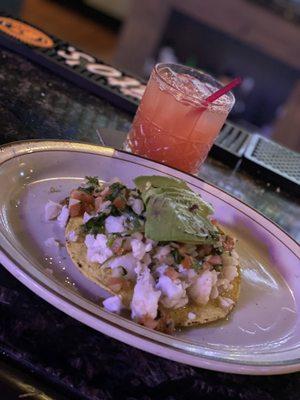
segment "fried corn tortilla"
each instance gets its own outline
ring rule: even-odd
[[[111,294],[120,296],[125,307],[129,309],[131,300],[133,295],[134,283],[129,281],[128,288],[117,291],[111,290],[108,286],[108,282],[111,277],[111,269],[105,265],[99,266],[98,262],[87,262],[87,249],[84,240],[84,235],[80,234],[80,227],[83,222],[82,217],[70,218],[66,228],[66,238],[68,238],[68,234],[73,231],[77,232],[79,237],[75,243],[67,240],[66,244],[67,250],[73,262],[86,277],[94,282]],[[159,311],[166,316],[174,321],[175,327],[183,327],[200,325],[219,320],[224,318],[232,311],[232,307],[226,308],[221,307],[220,302],[217,298],[216,300],[211,300],[205,305],[192,304],[188,303],[186,306],[176,309],[169,309],[159,306]],[[230,299],[236,303],[239,297],[240,285],[240,273],[232,282],[232,289],[230,290],[221,292],[220,295]],[[195,314],[194,319],[189,318],[189,313]]]

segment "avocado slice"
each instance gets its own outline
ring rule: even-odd
[[[172,178],[157,176],[142,176],[135,179],[135,182],[142,195],[143,200],[146,205],[146,214],[145,233],[146,237],[156,241],[176,241],[188,243],[203,244],[213,244],[218,238],[218,230],[207,217],[214,212],[212,206],[204,201],[201,197],[190,189],[185,182]]]
[[[188,185],[183,181],[175,178],[172,178],[164,176],[158,176],[154,175],[152,176],[140,176],[134,179],[134,182],[137,188],[142,192],[144,192],[147,188],[147,187],[151,185],[152,187],[159,188],[174,187],[178,188],[189,189]]]

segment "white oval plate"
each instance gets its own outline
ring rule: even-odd
[[[219,189],[197,178],[143,158],[109,148],[80,143],[56,141],[35,141],[14,143],[0,148],[0,261],[16,278],[41,297],[67,314],[103,333],[128,344],[157,355],[191,365],[221,371],[248,374],[276,374],[300,371],[300,320],[298,312],[300,304],[300,252],[297,243],[270,221],[246,205]],[[183,330],[172,336],[153,331],[136,324],[125,317],[112,314],[100,307],[101,302],[107,295],[103,290],[83,276],[72,264],[64,248],[47,247],[45,242],[50,236],[64,242],[63,232],[56,222],[46,223],[44,219],[44,206],[48,199],[61,200],[77,185],[85,175],[98,175],[105,181],[117,176],[127,184],[132,186],[132,179],[141,174],[161,174],[182,178],[216,208],[215,215],[225,230],[238,238],[238,250],[241,256],[242,284],[240,299],[236,308],[228,320],[200,327]]]

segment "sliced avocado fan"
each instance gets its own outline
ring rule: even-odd
[[[202,244],[213,244],[218,238],[218,230],[211,222],[208,217],[214,211],[211,205],[206,202],[189,188],[186,183],[180,180],[161,176],[140,176],[135,179],[135,184],[140,191],[144,202],[146,206],[146,214],[145,233],[146,237],[156,241],[175,241],[187,243]]]

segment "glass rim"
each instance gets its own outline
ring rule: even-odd
[[[163,77],[159,72],[159,67],[168,67],[172,69],[172,67],[179,67],[187,72],[187,73],[192,71],[198,75],[199,75],[199,81],[201,76],[209,78],[217,90],[225,85],[223,84],[211,75],[207,73],[196,68],[190,67],[182,64],[176,63],[158,63],[154,66],[153,70],[158,77],[168,86],[186,95],[187,99],[189,99],[196,105],[203,105],[207,107],[207,103],[205,103],[203,99],[195,99],[195,97],[190,96],[185,93],[172,84]],[[230,99],[229,108],[229,113],[233,107],[235,103],[235,97],[232,91],[230,91],[223,95]],[[210,103],[211,107],[218,109],[225,108],[223,104],[212,102],[214,103]],[[197,76],[194,77],[197,78]],[[195,75],[190,75],[193,76]]]

